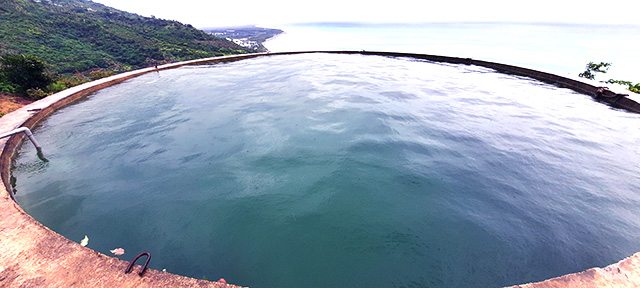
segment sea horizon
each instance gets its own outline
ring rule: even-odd
[[[620,25],[610,24],[527,22],[445,22],[399,23],[341,22],[307,22],[279,25],[274,26],[285,32],[267,40],[263,45],[271,52],[305,51],[322,50],[359,50],[416,53],[468,58],[519,66],[576,79],[589,62],[602,62],[613,63],[607,73],[597,75],[596,80],[601,81],[612,79],[639,82],[636,71],[640,64],[640,57],[637,57],[636,47],[640,46],[640,26],[627,24]]]

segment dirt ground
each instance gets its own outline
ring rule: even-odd
[[[16,95],[12,95],[1,93],[0,94],[0,114],[7,114],[24,106],[33,102],[34,101],[28,100],[26,99]]]

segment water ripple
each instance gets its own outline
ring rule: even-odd
[[[30,145],[24,145],[13,169],[21,207],[54,230],[72,239],[87,235],[96,240],[92,249],[104,252],[118,246],[156,251],[164,257],[152,264],[169,271],[195,277],[216,273],[239,284],[254,287],[318,287],[340,283],[347,286],[376,287],[493,287],[536,281],[611,263],[638,250],[640,189],[640,148],[639,116],[608,108],[586,96],[524,77],[500,74],[486,68],[407,59],[366,56],[311,54],[259,58],[222,64],[186,67],[147,74],[98,92],[85,101],[68,107],[45,120],[35,133],[44,146],[50,162],[40,166]]]

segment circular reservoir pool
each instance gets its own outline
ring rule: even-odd
[[[640,115],[623,112],[593,101],[591,97],[524,77],[502,74],[483,67],[437,63],[415,59],[356,55],[304,54],[262,57],[213,65],[191,66],[150,73],[97,92],[84,101],[60,110],[42,122],[35,132],[50,162],[39,161],[32,145],[23,145],[11,171],[16,180],[16,199],[27,212],[48,227],[76,242],[88,236],[88,247],[111,256],[110,249],[122,247],[127,252],[118,258],[129,261],[142,250],[152,253],[150,267],[197,278],[225,278],[232,284],[255,287],[494,287],[540,280],[613,263],[640,250]]]

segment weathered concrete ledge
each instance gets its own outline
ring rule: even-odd
[[[0,184],[0,287],[221,287],[240,287],[216,282],[195,279],[150,269],[141,278],[137,273],[141,268],[138,264],[129,275],[124,273],[129,263],[94,251],[69,240],[49,229],[24,212],[14,200],[10,179],[11,162],[24,136],[22,133],[5,139],[0,139],[0,173],[2,180]],[[33,128],[40,120],[61,108],[83,98],[96,91],[140,75],[154,71],[173,68],[186,65],[237,60],[256,56],[242,55],[206,59],[163,65],[157,68],[149,68],[128,72],[76,86],[43,99],[21,108],[0,118],[0,135],[20,127]],[[142,258],[139,263],[147,258]]]
[[[577,273],[566,275],[540,282],[520,285],[511,286],[510,288],[602,288],[606,287],[615,288],[635,288],[640,287],[640,251],[631,256],[616,263],[610,265],[604,268],[593,268]]]
[[[20,134],[0,140],[0,175],[2,180],[0,184],[0,287],[211,287],[239,287],[220,283],[190,278],[150,269],[141,278],[137,273],[123,274],[129,263],[94,251],[69,240],[49,229],[24,212],[14,200],[10,177],[11,162],[24,136]],[[556,75],[514,66],[471,59],[420,54],[358,51],[307,51],[301,52],[263,53],[209,58],[164,65],[154,68],[146,68],[109,77],[71,88],[31,104],[0,118],[0,134],[22,127],[32,128],[42,119],[59,109],[83,98],[96,91],[146,73],[189,65],[225,62],[264,56],[309,53],[328,53],[374,55],[423,59],[431,61],[483,66],[502,72],[529,77],[575,90],[632,112],[640,113],[640,104],[622,95],[591,85]],[[512,287],[640,287],[640,252],[628,258],[604,268],[595,268],[538,283]],[[139,271],[139,265],[133,271]]]

